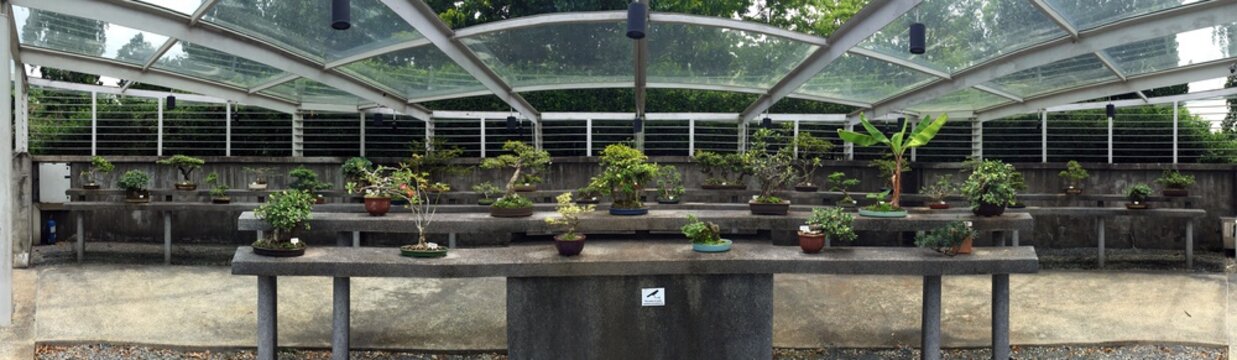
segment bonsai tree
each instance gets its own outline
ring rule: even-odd
[[[894,186],[892,180],[896,171],[894,167],[898,164],[893,159],[891,153],[884,153],[880,159],[871,160],[869,166],[877,169],[880,177],[884,182],[882,190],[892,190]],[[909,164],[904,162],[901,166],[900,172],[904,174],[912,170]]]
[[[838,131],[839,136],[844,140],[860,146],[870,146],[878,144],[882,144],[888,147],[894,161],[893,172],[890,181],[892,185],[892,198],[890,202],[894,207],[898,207],[900,203],[901,189],[901,176],[905,153],[910,149],[926,145],[932,140],[948,120],[947,115],[942,115],[933,120],[926,116],[908,135],[905,122],[900,131],[887,137],[876,127],[869,122],[862,113],[859,121],[868,133],[866,134],[840,129]]]
[[[1061,178],[1066,179],[1067,183],[1066,193],[1071,194],[1077,194],[1081,193],[1081,182],[1089,177],[1088,172],[1076,161],[1072,160],[1067,163],[1067,168],[1058,174]]]
[[[230,198],[227,194],[229,187],[221,181],[217,172],[210,172],[205,179],[205,183],[210,189],[209,194],[212,199],[212,202],[221,203],[225,203],[230,202]]]
[[[958,221],[950,223],[943,227],[923,232],[915,237],[915,242],[916,246],[927,248],[952,256],[961,253],[970,253],[969,246],[964,244],[967,240],[971,240],[975,235],[974,231],[966,222]]]
[[[684,194],[685,190],[682,184],[681,176],[677,168],[671,165],[658,166],[655,178],[658,190],[658,201],[677,201]]]
[[[122,174],[117,184],[122,188],[130,192],[142,191],[146,190],[150,180],[149,175],[142,171],[138,170],[129,170]]]
[[[559,241],[571,241],[584,240],[585,236],[578,233],[578,229],[580,222],[579,215],[591,212],[595,210],[595,206],[591,205],[580,206],[573,201],[572,193],[567,192],[556,197],[557,204],[556,211],[559,217],[547,217],[545,220],[547,224],[561,227],[566,231],[562,234],[554,238]]]
[[[417,172],[408,167],[403,167],[392,175],[399,190],[395,193],[407,202],[406,206],[411,210],[413,223],[418,233],[418,240],[416,244],[406,245],[400,247],[402,255],[417,257],[440,257],[446,255],[447,249],[427,240],[427,231],[434,221],[437,210],[437,201],[434,197],[436,193],[431,189],[432,183],[429,179],[428,173]]]
[[[479,183],[472,186],[471,190],[483,196],[478,201],[479,204],[484,205],[488,205],[493,204],[494,200],[493,198],[503,191],[496,185],[490,182],[482,182],[484,183]]]
[[[814,208],[805,223],[809,229],[805,233],[809,235],[819,236],[823,235],[831,241],[835,240],[846,242],[850,242],[857,239],[857,235],[854,231],[853,226],[853,217],[845,212],[840,208],[832,207],[834,208]]]
[[[879,193],[870,193],[866,195],[866,198],[873,201],[873,205],[868,205],[865,209],[869,211],[880,212],[897,212],[903,210],[898,206],[888,201],[887,201],[890,195],[890,191],[887,190]]]
[[[639,200],[644,185],[650,181],[658,170],[658,166],[647,162],[647,156],[640,151],[623,144],[611,144],[602,151],[599,163],[603,169],[602,173],[592,178],[590,185],[605,194],[612,197],[614,202],[611,208],[612,214],[617,209],[643,209],[643,203]]]
[[[267,188],[268,182],[268,177],[272,170],[270,167],[244,167],[242,171],[253,175],[254,179],[249,185],[250,190],[262,190]]]
[[[84,188],[91,189],[96,189],[100,187],[99,182],[99,174],[104,174],[109,173],[114,170],[114,166],[111,162],[100,156],[91,156],[89,166],[79,174]]]
[[[345,181],[350,182],[360,183],[366,175],[365,171],[373,167],[373,163],[365,157],[352,157],[345,161],[341,166],[341,173],[344,177]]]
[[[345,189],[349,194],[362,193],[366,199],[381,198],[389,199],[392,195],[398,191],[393,174],[394,169],[380,165],[373,168],[366,167],[358,169],[359,173],[359,177],[354,181],[350,181],[345,184]]]
[[[1176,170],[1165,170],[1161,176],[1161,177],[1154,181],[1164,187],[1163,193],[1167,196],[1185,196],[1189,194],[1185,189],[1194,184],[1195,180],[1194,176],[1190,175],[1184,175]]]
[[[807,189],[817,187],[813,182],[816,171],[821,167],[823,160],[833,148],[833,144],[827,140],[813,136],[810,132],[799,132],[794,139],[794,144],[796,155],[793,163],[798,173],[799,179],[797,186]]]
[[[1142,209],[1147,207],[1146,202],[1152,192],[1151,187],[1143,183],[1138,183],[1129,187],[1124,191],[1130,203],[1126,207],[1133,209]]]
[[[504,188],[504,196],[496,201],[493,206],[499,208],[523,208],[532,206],[532,202],[517,193],[515,187],[522,173],[528,169],[539,168],[549,165],[550,157],[547,151],[538,150],[531,146],[519,141],[507,141],[502,148],[510,153],[491,158],[484,159],[480,167],[484,169],[492,169],[507,168],[512,169],[512,173]]]
[[[794,149],[788,145],[774,151],[769,150],[771,143],[777,142],[781,144],[785,137],[779,130],[765,129],[760,129],[755,132],[751,145],[744,155],[753,175],[759,181],[760,193],[752,202],[763,204],[782,204],[784,200],[773,195],[774,191],[780,189],[795,178],[796,174],[793,166],[794,162]]]
[[[436,191],[441,190],[445,191],[450,189],[445,182],[449,177],[461,174],[469,170],[465,167],[457,164],[456,160],[464,153],[460,147],[448,145],[446,139],[441,137],[434,137],[429,142],[429,146],[426,146],[426,142],[421,140],[415,140],[410,143],[411,157],[405,164],[411,171],[428,174],[429,180],[436,186],[430,189]]]
[[[829,185],[829,191],[839,191],[844,195],[838,202],[842,204],[854,204],[855,200],[851,198],[848,192],[850,188],[859,185],[859,180],[846,177],[846,174],[842,172],[832,172],[827,178]]]
[[[157,161],[158,164],[175,166],[183,177],[181,182],[176,183],[176,188],[181,189],[191,190],[197,186],[190,179],[191,173],[196,169],[204,165],[205,161],[201,159],[184,155],[177,154],[169,158]]]
[[[311,219],[311,212],[314,199],[310,193],[302,190],[287,190],[277,193],[271,194],[267,202],[261,204],[254,212],[255,216],[269,224],[272,230],[265,238],[255,241],[252,246],[258,249],[281,251],[290,251],[303,250],[306,245],[302,242],[292,240],[292,234],[298,227],[308,231],[311,227],[305,222]]]
[[[292,179],[288,186],[292,189],[299,190],[314,194],[319,191],[330,189],[331,185],[318,180],[318,174],[312,170],[302,166],[290,170],[289,175]]]
[[[725,243],[720,236],[721,235],[720,228],[717,224],[701,221],[694,215],[688,215],[688,223],[681,228],[681,232],[695,244],[710,245],[717,245]]]
[[[724,154],[703,150],[698,150],[695,154],[694,159],[700,166],[700,170],[705,176],[704,184],[711,186],[743,186],[744,180],[749,173],[747,165],[744,158],[741,154]]]
[[[946,209],[948,205],[946,199],[949,195],[956,191],[952,174],[938,176],[935,183],[926,186],[921,190],[924,194],[928,195],[932,202],[930,205],[937,205],[932,208],[943,208],[938,204],[944,204]]]
[[[1025,186],[1021,175],[1012,165],[1004,163],[998,160],[986,160],[975,164],[973,169],[961,188],[962,195],[968,199],[976,209],[985,206],[1002,208],[1006,206],[1013,206],[1016,202],[1016,194],[1019,189]]]

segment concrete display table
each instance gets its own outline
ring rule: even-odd
[[[993,359],[1009,359],[1009,274],[1038,272],[1038,259],[1032,247],[976,248],[973,255],[950,257],[920,248],[834,248],[819,254],[803,254],[799,249],[754,242],[738,242],[728,253],[706,254],[691,252],[688,241],[591,241],[580,257],[560,257],[552,245],[542,244],[493,248],[455,249],[441,259],[402,258],[394,248],[309,248],[303,257],[279,258],[256,256],[249,247],[239,247],[232,261],[232,274],[258,276],[258,359],[275,359],[277,347],[277,277],[282,276],[334,277],[332,350],[334,359],[348,358],[351,277],[406,277],[439,278],[507,277],[508,351],[512,359],[765,359],[772,358],[773,274],[847,274],[924,276],[921,337],[924,359],[940,359],[941,276],[991,274]],[[654,303],[660,298],[661,306],[645,306],[645,300]]]
[[[1097,217],[1097,232],[1098,266],[1105,267],[1105,219],[1121,216],[1181,219],[1185,220],[1185,247],[1187,268],[1193,268],[1193,253],[1194,243],[1193,238],[1194,222],[1208,214],[1205,210],[1198,209],[1157,208],[1138,210],[1132,210],[1124,208],[1060,207],[1050,208],[1025,208],[1024,212],[1037,216]]]

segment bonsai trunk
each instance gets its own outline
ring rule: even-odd
[[[182,176],[184,182],[186,183],[190,182],[190,176],[193,170],[192,168],[178,167],[178,169],[180,172]]]
[[[505,192],[505,196],[509,196],[514,194],[515,192],[514,188],[517,181],[521,172],[521,166],[516,166],[511,177],[506,185]]]

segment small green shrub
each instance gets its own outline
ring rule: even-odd
[[[507,209],[532,207],[533,205],[532,201],[518,194],[511,194],[509,195],[505,195],[494,202],[491,207]]]
[[[144,172],[139,170],[130,170],[122,174],[122,175],[118,182],[118,185],[125,190],[133,191],[144,190],[148,185],[150,180],[150,176]]]
[[[1152,193],[1152,189],[1149,185],[1142,183],[1138,183],[1129,187],[1124,191],[1128,199],[1133,202],[1145,202]]]
[[[299,166],[290,171],[289,176],[293,179],[289,184],[290,189],[298,190],[310,193],[314,193],[320,191],[330,189],[331,185],[318,180],[318,173],[303,166]]]
[[[883,212],[893,212],[903,210],[899,206],[887,201],[891,191],[885,191],[878,193],[870,193],[866,195],[866,198],[874,201],[875,203],[864,208],[870,211]]]
[[[1089,177],[1089,173],[1076,161],[1072,160],[1067,163],[1067,168],[1059,173],[1059,176],[1067,180],[1072,185],[1077,186],[1081,181],[1086,179]]]
[[[613,208],[630,209],[636,209],[644,207],[640,201],[640,196],[644,187],[654,176],[658,169],[657,165],[646,162],[648,158],[643,152],[624,144],[611,144],[602,151],[599,163],[603,169],[601,173],[592,178],[590,186],[613,198]]]
[[[840,208],[835,207],[831,208],[817,208],[813,209],[811,214],[806,221],[812,234],[823,234],[832,240],[846,242],[850,242],[856,239],[858,235],[854,232],[853,225],[853,217]]]
[[[953,181],[953,174],[948,174],[937,177],[936,182],[923,188],[922,192],[930,197],[935,202],[942,202],[946,200],[946,198],[956,190]]]
[[[256,216],[269,224],[273,230],[268,238],[254,243],[254,247],[270,247],[292,249],[304,247],[304,243],[294,244],[287,244],[292,231],[302,226],[305,230],[309,230],[310,226],[304,222],[311,219],[312,207],[315,200],[310,193],[300,190],[287,190],[272,194],[268,197],[268,201],[260,205],[254,212]]]
[[[1193,185],[1195,182],[1195,177],[1191,175],[1186,175],[1182,174],[1176,170],[1165,170],[1161,176],[1161,177],[1155,180],[1156,183],[1169,188],[1184,188]]]
[[[490,182],[482,182],[484,183],[479,183],[472,186],[471,190],[481,195],[485,199],[492,199],[503,191],[496,185]]]
[[[356,193],[363,193],[365,198],[389,198],[396,194],[399,190],[395,175],[394,176],[395,169],[389,168],[380,165],[374,168],[365,167],[359,169],[359,177],[345,184],[346,191],[351,194]]]
[[[998,160],[987,160],[976,163],[961,189],[962,193],[975,207],[982,203],[1000,206],[1010,206],[1016,204],[1016,194],[1019,189],[1025,188],[1025,184],[1021,175],[1011,164],[1007,164]]]
[[[230,188],[225,184],[223,184],[217,172],[211,172],[205,179],[205,183],[210,189],[209,195],[213,198],[223,198],[227,197],[227,192]]]
[[[855,201],[850,197],[849,190],[859,184],[859,180],[846,177],[846,174],[842,172],[832,172],[827,178],[829,191],[839,191],[843,193],[843,197],[838,203],[854,203]]]
[[[352,157],[345,161],[341,166],[341,173],[347,181],[356,182],[361,182],[366,175],[366,171],[373,167],[373,163],[365,157]]]
[[[87,170],[82,171],[80,174],[81,179],[84,184],[96,183],[99,182],[98,175],[109,173],[114,170],[114,164],[100,156],[92,156],[90,159],[90,164]]]
[[[796,174],[794,164],[794,151],[792,146],[783,146],[775,152],[769,148],[775,144],[786,144],[786,136],[782,130],[762,129],[756,131],[750,146],[744,155],[754,177],[758,180],[760,193],[754,200],[757,203],[781,203],[783,200],[771,194],[796,179]]]
[[[724,185],[743,184],[746,176],[750,175],[750,169],[744,157],[740,154],[723,154],[715,152],[703,150],[699,150],[695,153],[694,161],[699,164],[700,170],[705,176],[704,183],[710,185]]]
[[[560,226],[564,228],[565,230],[562,240],[573,241],[579,239],[578,229],[580,221],[578,217],[582,214],[591,212],[595,210],[595,205],[580,206],[574,202],[571,193],[564,193],[556,197],[557,204],[556,211],[559,215],[558,217],[549,217],[545,219],[547,224]]]
[[[943,227],[923,232],[923,233],[916,236],[915,242],[916,246],[932,249],[946,254],[951,256],[956,254],[954,248],[963,243],[966,238],[975,236],[975,232],[967,223],[960,221],[956,221],[950,223]]]
[[[512,169],[512,173],[505,185],[505,197],[510,197],[515,194],[515,187],[526,173],[535,175],[550,164],[550,154],[543,150],[538,150],[534,147],[519,141],[507,141],[502,148],[509,153],[490,158],[484,159],[479,167],[483,169],[496,169],[507,168]]]
[[[674,199],[682,196],[685,190],[682,184],[681,175],[677,168],[671,165],[658,166],[655,179],[658,189],[658,198],[663,199]]]
[[[700,221],[695,215],[688,215],[688,223],[681,228],[681,232],[692,241],[692,243],[709,245],[713,245],[722,243],[720,236],[720,227],[716,224],[709,222]]]

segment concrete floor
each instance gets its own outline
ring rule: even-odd
[[[198,347],[249,347],[254,345],[256,279],[231,275],[226,267],[183,266],[63,265],[16,271],[18,315],[17,326],[0,331],[3,358],[29,358],[34,341],[56,343],[109,342]],[[1011,338],[1014,345],[1136,342],[1226,345],[1237,331],[1230,322],[1237,296],[1227,291],[1236,281],[1223,274],[1100,272],[1049,272],[1011,277]],[[353,284],[353,344],[361,348],[434,350],[495,350],[505,348],[505,282],[500,278],[448,280],[392,279],[354,279]],[[887,347],[918,344],[920,278],[906,277],[788,275],[775,277],[775,347]],[[317,278],[280,278],[280,345],[300,347],[329,347],[330,281]],[[989,340],[989,278],[971,276],[945,278],[942,321],[945,347],[985,346]]]

